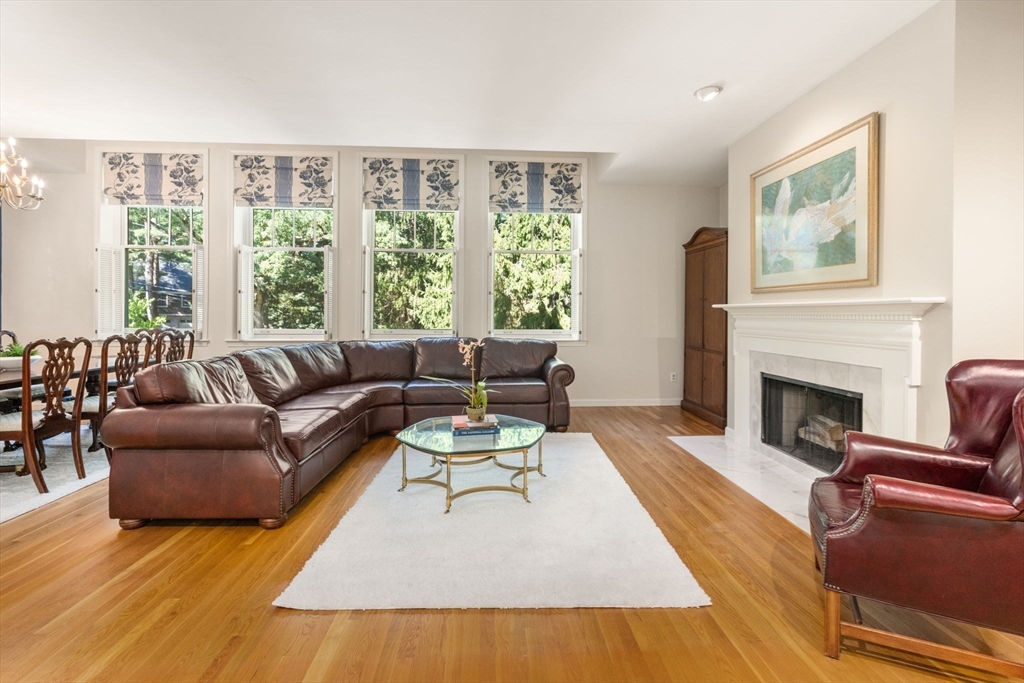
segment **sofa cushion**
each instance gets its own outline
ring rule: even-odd
[[[201,360],[191,360],[157,364],[139,371],[135,376],[135,394],[139,404],[202,403],[261,403],[260,399],[253,390],[238,359],[232,356]]]
[[[335,342],[321,342],[301,345],[281,347],[293,366],[305,394],[328,387],[348,383],[350,373],[340,345]]]
[[[467,403],[466,399],[457,388],[448,384],[426,379],[414,379],[407,383],[404,392],[404,404],[409,405],[436,404],[463,404]],[[461,386],[469,386],[469,380],[458,380]]]
[[[409,380],[412,376],[414,352],[414,341],[349,341],[340,343],[350,372],[349,382],[359,382],[373,380]]]
[[[546,361],[557,354],[557,343],[549,341],[528,339],[510,339],[487,337],[483,341],[480,353],[480,377],[485,378],[520,377],[542,377],[542,371]]]
[[[292,410],[325,409],[338,410],[341,414],[343,423],[347,425],[366,411],[369,406],[368,396],[362,393],[329,393],[322,390],[313,393],[300,396],[279,405],[276,408],[279,413]]]
[[[343,395],[360,393],[367,396],[367,408],[389,405],[401,405],[403,401],[403,390],[406,384],[406,380],[375,380],[373,381],[357,382],[324,389],[317,393]]]
[[[477,341],[471,338],[436,337],[434,338],[421,338],[416,341],[415,352],[415,365],[414,376],[417,378],[429,376],[451,379],[470,379],[472,369],[464,364],[464,358],[459,349],[459,343]]]
[[[493,404],[524,404],[547,403],[549,399],[549,387],[545,381],[537,378],[523,377],[525,378],[502,378],[486,381],[485,385],[487,389],[496,392],[488,394],[488,403]]]
[[[254,391],[261,401],[268,405],[274,406],[300,395],[304,392],[295,369],[282,349],[278,347],[266,347],[237,352],[236,354]]]
[[[339,433],[345,427],[340,411],[328,409],[308,409],[304,410],[291,410],[278,412],[284,441],[299,463],[312,455]]]

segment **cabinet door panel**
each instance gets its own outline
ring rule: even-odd
[[[685,346],[699,348],[703,347],[703,304],[704,264],[704,253],[700,251],[686,254],[685,277]]]
[[[703,398],[702,380],[703,372],[703,355],[701,351],[687,348],[684,353],[684,398],[688,401],[697,405],[701,405]]]
[[[705,349],[721,353],[726,353],[727,322],[726,312],[720,309],[711,308],[715,304],[727,304],[727,249],[724,244],[704,251],[703,286],[704,293],[703,310],[703,345]]]
[[[703,371],[702,404],[704,408],[718,415],[725,415],[725,395],[726,377],[725,358],[724,354],[703,352]]]

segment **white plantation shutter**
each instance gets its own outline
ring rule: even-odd
[[[581,339],[582,335],[581,324],[583,303],[582,298],[583,294],[582,289],[582,250],[574,249],[571,255],[571,330],[574,339]]]
[[[451,323],[453,334],[456,338],[459,334],[459,299],[458,294],[459,290],[458,281],[458,256],[459,252],[456,248],[453,252],[452,271],[452,316]]]
[[[254,298],[253,285],[253,247],[243,246],[239,248],[238,263],[238,337],[243,340],[251,340],[254,336],[254,326],[253,303]]]
[[[96,300],[96,326],[95,330],[97,338],[105,338],[115,334],[123,334],[125,325],[125,259],[123,247],[100,244],[96,249],[97,259],[97,282],[95,290]]]
[[[193,331],[198,339],[202,337],[204,329],[204,250],[202,245],[193,245]]]
[[[329,340],[333,338],[334,326],[334,284],[333,261],[334,250],[333,247],[324,247],[324,315],[325,339]]]
[[[369,281],[369,276],[371,269],[369,263],[370,249],[364,245],[363,250],[362,269],[363,305],[363,338],[369,338],[372,328],[372,287]]]

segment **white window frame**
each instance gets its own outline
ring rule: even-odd
[[[103,200],[103,153],[113,151],[132,153],[172,153],[201,155],[203,159],[202,173],[207,182],[201,206],[179,207],[158,205],[154,208],[197,208],[203,210],[203,244],[177,248],[193,250],[193,318],[192,331],[197,342],[205,342],[208,337],[207,313],[208,309],[208,261],[207,254],[210,242],[209,201],[210,188],[209,175],[209,148],[183,148],[156,144],[142,146],[117,146],[117,150],[96,146],[92,151],[96,171],[94,183],[96,201],[95,206],[95,228],[94,307],[95,335],[97,341],[114,334],[124,334],[133,330],[125,326],[127,311],[126,270],[127,249],[147,246],[127,244],[127,210],[130,205],[106,204]],[[113,323],[113,319],[120,320],[119,324]]]
[[[454,212],[433,212],[437,213],[453,213],[453,249],[429,249],[409,248],[383,249],[379,251],[407,253],[452,253],[452,329],[389,330],[373,327],[374,279],[374,255],[377,250],[375,246],[375,215],[377,211],[363,208],[363,280],[364,308],[363,335],[365,339],[374,340],[417,339],[421,337],[440,336],[459,336],[461,272],[460,261],[461,227],[461,219],[462,209],[460,200],[460,209]],[[380,211],[401,211],[398,209],[383,209]],[[361,155],[360,162],[367,155]]]
[[[237,250],[238,258],[237,264],[239,285],[237,289],[238,329],[238,339],[244,341],[319,341],[332,339],[334,335],[334,264],[336,260],[337,226],[337,210],[333,207],[236,207],[236,230],[240,230],[241,244]],[[278,329],[249,327],[254,323],[253,265],[256,253],[272,251],[303,252],[320,252],[324,254],[324,328],[312,329]],[[331,245],[308,247],[253,247],[253,214],[254,210],[287,211],[331,211]]]
[[[545,162],[580,163],[582,168],[581,181],[583,189],[583,211],[578,214],[569,214],[572,218],[571,250],[572,276],[572,326],[570,330],[494,330],[494,256],[496,252],[527,254],[531,253],[550,254],[560,254],[565,252],[541,250],[494,250],[494,214],[488,211],[486,244],[487,254],[487,281],[488,285],[487,300],[487,325],[489,336],[515,338],[546,339],[569,345],[586,345],[586,259],[588,175],[588,167],[586,158],[536,157],[503,156],[484,156],[485,173],[490,174],[490,161]],[[489,174],[484,181],[484,196],[485,206],[489,206]]]
[[[558,341],[582,341],[582,318],[583,296],[582,276],[583,268],[582,231],[583,220],[581,214],[558,214],[571,216],[571,242],[569,251],[542,249],[524,249],[520,250],[494,249],[494,230],[495,216],[500,214],[488,213],[488,320],[489,336],[516,338],[547,339]],[[571,277],[571,327],[567,330],[503,330],[494,328],[495,302],[495,254],[542,255],[566,255],[570,257]]]
[[[163,251],[190,251],[192,255],[192,329],[194,333],[203,327],[204,315],[202,296],[204,289],[202,278],[202,272],[205,260],[206,227],[207,219],[205,207],[199,206],[132,205],[120,206],[120,227],[123,276],[127,277],[127,254],[129,250],[146,251],[150,250]],[[203,242],[198,244],[193,241],[194,232],[190,221],[190,245],[182,245],[131,244],[128,240],[128,215],[130,209],[147,209],[147,217],[152,209],[168,209],[168,228],[170,232],[170,211],[176,209],[201,210],[203,214]],[[127,281],[124,286],[125,316],[127,315]],[[124,329],[131,331],[127,324]]]

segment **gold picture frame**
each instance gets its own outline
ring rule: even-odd
[[[750,186],[751,218],[751,293],[850,287],[868,287],[878,285],[878,172],[879,114],[874,112],[751,175]]]

